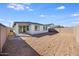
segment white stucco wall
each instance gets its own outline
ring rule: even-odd
[[[43,26],[40,26],[40,31],[43,31]]]
[[[30,31],[27,33],[32,34],[38,34],[47,32],[49,31]]]
[[[30,24],[29,32],[30,31],[35,31],[35,25],[34,24]]]
[[[30,30],[27,32],[30,34],[38,34],[48,32],[48,30],[43,30],[43,25],[37,25],[40,26],[39,30],[37,31],[35,31],[35,24],[31,24],[30,26]]]
[[[30,31],[35,31],[35,25],[37,24],[31,24],[30,27]],[[41,31],[43,31],[43,25],[36,25],[40,27],[38,30]]]
[[[19,34],[18,30],[19,32],[18,28],[18,24],[16,24],[13,28],[13,30],[16,34],[17,36]]]

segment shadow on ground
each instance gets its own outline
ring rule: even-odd
[[[48,35],[54,35],[60,32],[56,31],[56,30],[51,31],[53,32],[48,32],[39,34],[31,35],[33,37],[40,37]]]
[[[3,48],[3,52],[2,50],[3,53],[9,53],[6,55],[11,56],[40,56],[39,53],[36,52],[32,47],[19,37],[14,37],[13,39],[9,40],[7,40]]]

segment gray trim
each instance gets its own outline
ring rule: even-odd
[[[42,25],[46,25],[44,24],[43,24],[32,22],[14,22],[13,27],[17,24],[19,23],[23,23],[32,24]]]

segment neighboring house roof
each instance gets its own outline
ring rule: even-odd
[[[52,26],[50,25],[54,26],[54,24],[46,24],[48,26]]]
[[[32,24],[42,25],[46,25],[44,24],[43,24],[32,22],[14,22],[13,27],[17,24],[19,23],[23,23]]]
[[[6,26],[0,23],[0,27],[1,26],[8,28]]]

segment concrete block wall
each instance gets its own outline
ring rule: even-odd
[[[79,46],[79,25],[75,25],[77,26],[74,26],[74,35],[76,40]]]
[[[7,27],[3,26],[5,25],[0,24],[0,52],[2,52],[2,49],[6,41],[7,37]]]

